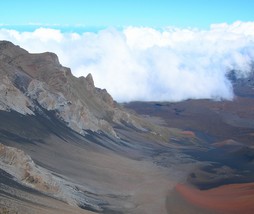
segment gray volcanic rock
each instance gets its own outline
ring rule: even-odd
[[[0,105],[0,109],[7,111],[13,110],[23,114],[35,114],[40,108],[50,111],[54,111],[56,116],[74,130],[81,134],[85,134],[87,129],[95,132],[102,131],[117,137],[113,127],[115,123],[121,125],[123,120],[127,118],[129,123],[138,128],[143,129],[132,117],[132,116],[118,108],[115,102],[105,89],[96,88],[91,74],[88,74],[86,78],[83,77],[77,78],[72,75],[70,69],[62,66],[59,62],[58,57],[53,53],[31,54],[17,46],[7,41],[0,41],[0,74],[3,78],[1,80]]]
[[[55,179],[53,177],[50,173],[35,164],[29,155],[25,154],[23,151],[13,147],[9,147],[4,145],[0,143],[0,164],[1,168],[16,178],[17,180],[22,181],[26,184],[45,192],[50,192],[54,193],[59,191],[60,187],[60,182],[59,182]]]
[[[39,166],[33,161],[31,157],[21,150],[13,147],[9,147],[4,145],[0,143],[0,168],[14,177],[16,181],[26,186],[37,190],[47,195],[52,196],[73,206],[77,206],[81,203],[85,203],[85,198],[84,194],[83,197],[79,194],[77,194],[77,190],[73,189],[74,183],[69,182],[64,179],[57,176],[50,171],[44,168]],[[101,211],[95,203],[90,205],[94,210]]]
[[[7,76],[2,76],[4,77],[0,79],[0,110],[3,110],[8,111],[13,110],[18,112],[22,114],[34,114],[32,110],[30,109],[33,105],[30,99],[26,96],[18,89],[16,88]]]
[[[37,213],[81,213],[109,213],[152,214],[156,213],[167,214],[165,200],[169,191],[173,191],[174,186],[177,182],[186,178],[190,167],[190,161],[188,157],[179,153],[178,149],[187,146],[181,142],[186,142],[195,147],[200,147],[199,139],[194,135],[187,134],[181,130],[159,125],[162,121],[148,116],[141,117],[117,104],[105,89],[96,88],[91,73],[84,77],[77,78],[73,76],[70,69],[62,66],[54,53],[31,54],[17,46],[7,41],[0,41],[0,190],[0,214],[2,207],[14,212],[30,214]]]
[[[92,75],[91,74],[90,72],[86,77],[86,80],[88,84],[91,88],[94,88],[95,87]]]
[[[236,70],[232,70],[228,72],[227,77],[231,82],[233,87],[234,93],[236,96],[245,97],[253,97],[254,79],[254,65],[253,63],[251,71],[247,72],[240,72]]]

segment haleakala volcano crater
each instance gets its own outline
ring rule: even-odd
[[[254,175],[254,90],[254,76],[252,71],[247,77],[236,77],[234,71],[229,72],[228,79],[232,84],[235,96],[232,101],[199,99],[176,102],[143,102],[117,103],[105,89],[97,88],[91,74],[78,78],[72,75],[71,69],[61,65],[56,54],[48,52],[42,53],[31,53],[8,41],[0,41],[0,193],[0,213],[38,214],[47,213],[53,214],[58,213],[103,213],[156,214],[201,213],[254,213],[254,193],[253,189]]]

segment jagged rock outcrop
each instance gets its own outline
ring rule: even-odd
[[[2,78],[0,81],[1,85],[0,100],[0,110],[11,111],[16,111],[22,114],[37,114],[39,109],[43,109],[49,111],[53,111],[57,117],[71,128],[81,134],[85,134],[86,130],[106,132],[117,137],[113,128],[114,124],[124,125],[124,121],[139,129],[144,130],[129,114],[118,108],[116,103],[105,89],[96,88],[91,74],[84,77],[77,78],[72,75],[70,69],[62,66],[59,62],[58,57],[53,53],[31,54],[19,47],[7,41],[0,41],[0,74]]]
[[[10,174],[20,182],[22,182],[36,189],[49,193],[55,193],[60,190],[60,186],[56,180],[55,180],[51,174],[44,169],[36,165],[31,158],[31,157],[24,153],[23,151],[13,147],[9,147],[4,145],[0,143],[0,163],[1,169],[3,169]]]
[[[71,205],[75,206],[79,206],[81,204],[87,204],[86,196],[81,194],[80,191],[73,187],[74,184],[62,178],[58,177],[50,171],[42,167],[35,164],[31,157],[23,151],[19,149],[12,147],[6,146],[0,143],[0,168],[9,174],[13,176],[16,181],[24,185],[32,188],[44,193],[45,194],[53,196],[58,199],[66,202]],[[101,211],[100,207],[95,203],[88,205],[95,210]]]

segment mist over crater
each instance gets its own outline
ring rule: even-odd
[[[91,73],[94,78],[95,86],[102,88],[106,88],[116,101],[123,102],[136,100],[149,101],[179,101],[189,99],[199,99],[203,98],[232,100],[234,96],[231,83],[228,78],[228,73],[234,69],[237,78],[247,77],[253,69],[254,47],[254,22],[237,22],[230,24],[223,23],[211,25],[209,30],[201,30],[193,28],[185,28],[166,27],[160,30],[149,27],[140,27],[130,26],[122,29],[108,28],[94,32],[77,33],[48,28],[39,28],[31,32],[22,32],[1,28],[0,33],[0,39],[10,40],[32,52],[52,51],[58,54],[61,63],[72,68],[73,74],[78,77]]]

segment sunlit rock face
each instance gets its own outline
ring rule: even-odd
[[[42,110],[53,111],[55,115],[72,129],[81,134],[85,134],[87,130],[98,132],[105,132],[117,137],[112,124],[119,124],[128,117],[128,122],[134,126],[142,129],[142,127],[135,122],[128,113],[121,110],[113,99],[106,91],[95,87],[92,75],[88,73],[87,77],[83,77],[77,78],[72,75],[70,69],[62,66],[59,62],[58,57],[53,53],[31,54],[17,46],[7,41],[2,41],[0,44],[0,73],[2,77],[0,81],[1,85],[0,100],[0,109],[6,111],[15,111],[24,115],[28,114],[31,115],[36,114]]]
[[[30,156],[26,154],[21,150],[13,147],[9,147],[4,145],[0,143],[0,162],[1,168],[10,174],[19,181],[24,183],[44,192],[55,193],[60,190],[60,186],[56,179],[54,179],[52,175],[44,169],[36,165],[33,161]]]

